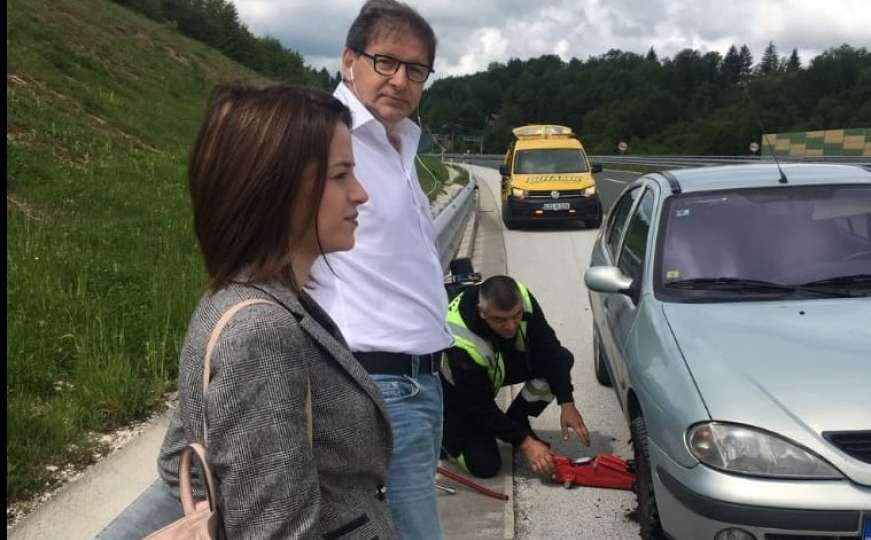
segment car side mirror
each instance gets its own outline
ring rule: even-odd
[[[603,168],[601,163],[593,162],[591,165],[591,172],[594,173],[598,173],[602,172]]]
[[[631,296],[634,294],[632,288],[633,280],[622,273],[619,268],[612,266],[596,266],[588,269],[584,275],[584,281],[588,289],[592,291],[607,293],[619,293]]]
[[[502,164],[504,165],[500,165],[499,170],[500,175],[504,177],[506,177],[510,175],[510,173],[506,165]]]

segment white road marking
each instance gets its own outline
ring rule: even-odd
[[[623,185],[629,183],[629,181],[622,181],[614,179],[608,178],[602,178],[601,180],[615,183]]]

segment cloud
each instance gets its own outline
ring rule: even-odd
[[[867,29],[871,20],[871,0],[828,0],[823,4],[801,0],[584,0],[556,0],[537,2],[526,0],[430,0],[426,2],[410,2],[433,26],[439,40],[439,45],[435,68],[437,77],[466,74],[486,69],[490,63],[555,53],[565,60],[600,55],[613,48],[644,54],[652,45],[661,58],[674,55],[685,47],[725,54],[729,46],[747,44],[758,60],[769,41],[774,42],[782,56],[797,48],[805,63],[814,55],[843,43],[871,48],[871,33]],[[327,68],[330,72],[338,71],[340,54],[348,28],[363,3],[358,0],[233,0],[243,22],[257,35],[268,34],[279,39],[286,47],[300,51],[311,66]]]

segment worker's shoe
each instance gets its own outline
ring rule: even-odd
[[[458,456],[453,456],[447,452],[443,447],[441,450],[441,458],[448,461],[456,466],[462,470],[463,472],[471,474],[465,462],[465,458],[462,453]]]

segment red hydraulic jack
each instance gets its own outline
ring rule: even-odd
[[[582,458],[574,460],[558,454],[552,454],[554,465],[553,479],[567,488],[575,485],[626,490],[634,490],[636,479],[633,461],[626,461],[609,453],[603,453],[591,458]]]

